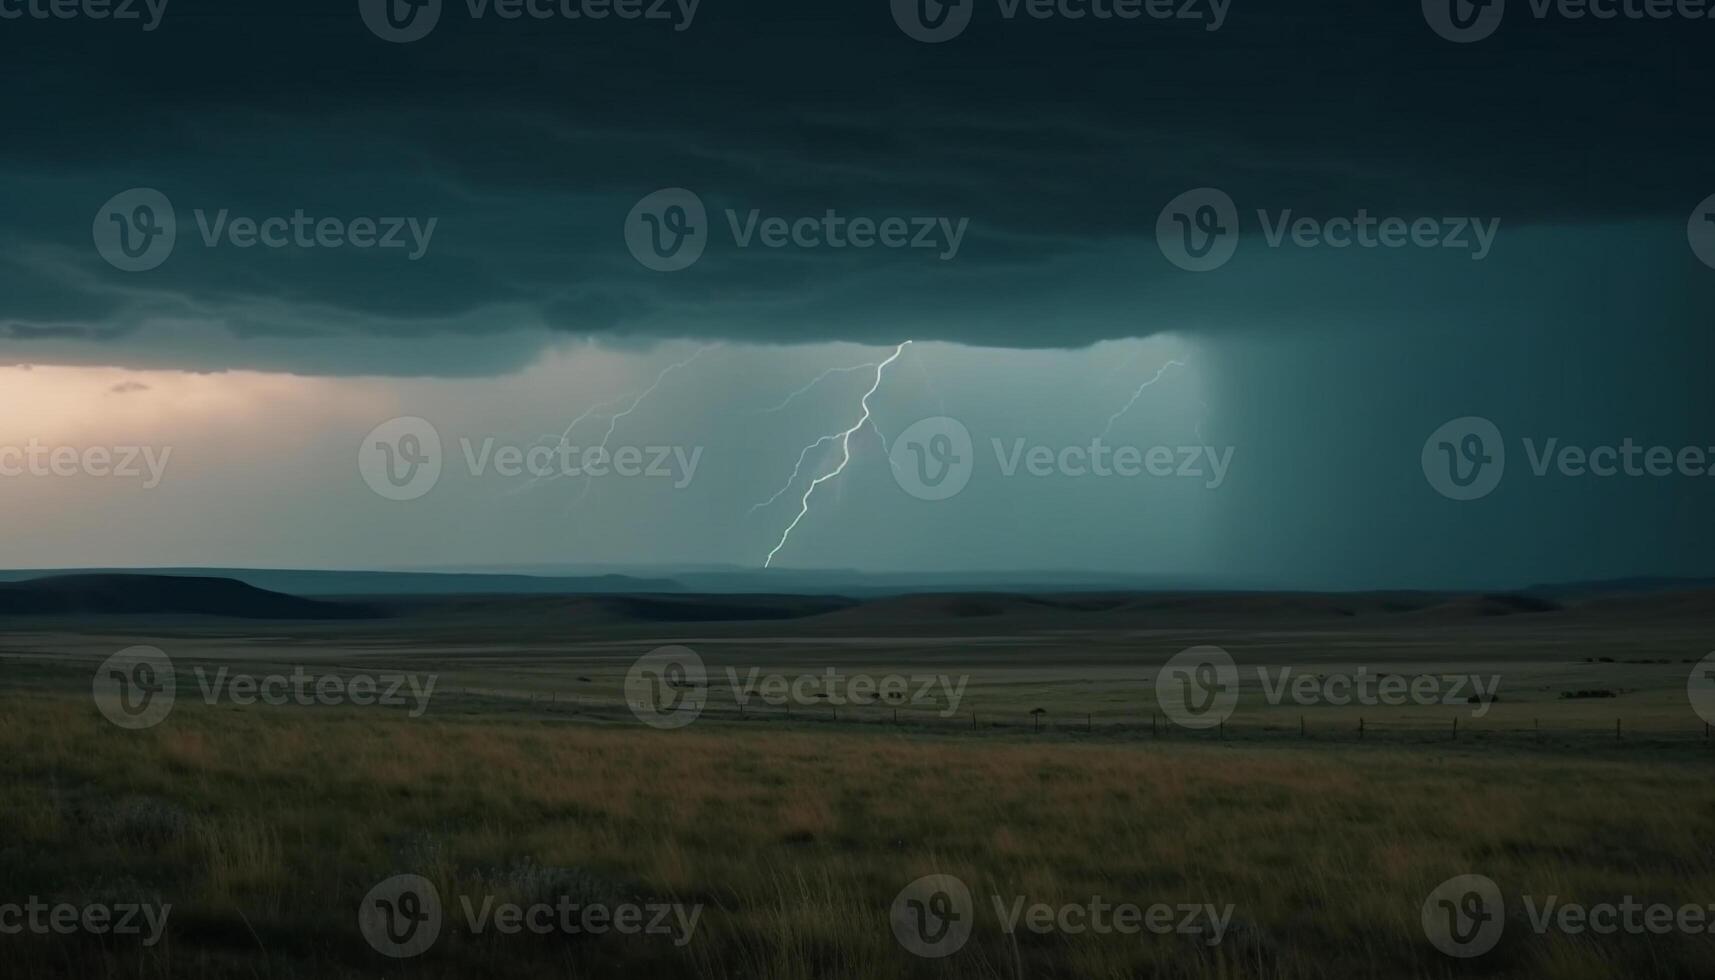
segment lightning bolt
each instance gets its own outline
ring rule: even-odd
[[[756,504],[751,509],[751,514],[772,504],[792,488],[798,479],[808,455],[817,448],[840,437],[836,435],[828,435],[820,438],[802,450],[789,479],[779,490],[766,500]]]
[[[773,560],[786,545],[792,533],[808,513],[811,499],[818,487],[842,474],[851,461],[850,437],[872,423],[872,411],[868,402],[881,386],[887,367],[900,358],[912,341],[908,340],[900,344],[891,355],[876,365],[874,381],[860,401],[862,414],[858,421],[838,435],[824,437],[806,449],[806,453],[816,445],[837,439],[841,442],[841,457],[837,467],[810,482],[803,495],[799,512],[785,530],[776,546],[769,552],[764,564],[765,568],[771,567]]]
[[[1140,385],[1134,392],[1129,401],[1109,418],[1098,439],[1103,439],[1109,434],[1116,422],[1126,414],[1137,402],[1141,397],[1144,391],[1162,379],[1172,367],[1186,368],[1186,362],[1178,360],[1170,360],[1149,380]]]
[[[809,392],[826,379],[837,374],[853,373],[868,368],[874,368],[878,366],[876,361],[849,367],[841,367],[831,368],[823,372],[806,385],[788,395],[786,399],[774,407],[754,414],[760,415],[773,414],[782,411],[788,407],[796,400]]]
[[[572,432],[585,421],[596,416],[601,409],[616,405],[625,399],[622,397],[596,403],[572,420],[557,439],[551,435],[543,436],[536,445],[553,440],[556,450],[568,445]],[[515,495],[528,491],[541,481],[559,479],[562,474],[552,474],[547,476],[534,476],[508,495]]]
[[[714,349],[714,345],[704,345],[685,360],[668,365],[660,372],[653,383],[635,396],[624,410],[608,417],[609,424],[599,446],[604,455],[620,420],[632,414],[653,394],[657,391],[670,374],[688,368],[709,351]],[[581,500],[587,495],[592,484],[591,476],[586,472],[582,489],[574,502]]]

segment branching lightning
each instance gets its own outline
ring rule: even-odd
[[[1186,362],[1178,360],[1170,360],[1149,380],[1140,385],[1134,392],[1129,401],[1109,418],[1098,439],[1105,438],[1111,431],[1114,425],[1135,406],[1144,391],[1162,379],[1172,367],[1186,368]]]
[[[704,345],[683,361],[670,364],[661,371],[652,384],[635,396],[624,410],[608,417],[609,425],[599,445],[600,452],[605,455],[612,437],[620,420],[632,414],[661,386],[668,376],[677,371],[688,368],[709,351],[713,349],[713,345]],[[588,493],[592,484],[591,477],[585,473],[583,486],[576,500],[582,500]]]
[[[773,560],[788,542],[792,533],[808,513],[811,500],[818,487],[842,474],[851,461],[851,437],[868,425],[872,425],[872,412],[869,402],[881,386],[887,367],[900,358],[912,341],[905,341],[899,345],[890,356],[876,364],[873,383],[860,400],[862,413],[857,422],[839,434],[821,437],[800,455],[799,465],[800,469],[805,456],[818,445],[838,439],[841,446],[841,456],[837,465],[829,472],[811,481],[801,499],[799,512],[784,531],[779,541],[765,559],[764,568],[771,567]]]
[[[572,420],[557,439],[551,435],[545,436],[537,442],[555,441],[556,450],[567,447],[572,433],[581,423],[597,415],[600,410],[617,404],[625,399],[622,397],[596,403]],[[558,479],[562,474],[552,474],[546,477],[535,476],[510,493],[515,494],[526,492],[542,481]]]
[[[810,382],[787,396],[780,404],[755,414],[762,415],[777,413],[784,410],[800,397],[806,394],[826,379],[837,374],[846,374],[877,367],[877,362],[869,362],[863,364],[847,367],[841,367],[831,368],[823,372]]]

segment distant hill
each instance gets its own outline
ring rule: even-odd
[[[686,591],[682,584],[670,578],[644,578],[618,574],[579,576],[542,576],[519,574],[200,568],[152,568],[144,569],[81,569],[0,571],[0,583],[70,575],[87,576],[139,575],[153,577],[229,579],[260,589],[303,596],[503,595],[539,595],[677,593]]]
[[[58,575],[22,582],[0,584],[0,616],[209,616],[244,619],[301,620],[333,620],[374,618],[384,614],[372,606],[314,600],[263,590],[235,580],[219,578],[116,574]]]

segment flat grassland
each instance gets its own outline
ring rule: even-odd
[[[1686,699],[1686,675],[1709,646],[1702,605],[1670,615],[1607,607],[1539,615],[1255,616],[1236,628],[1152,612],[1150,625],[938,616],[811,629],[804,623],[587,624],[560,634],[520,610],[499,618],[489,609],[360,625],[33,624],[0,635],[0,901],[161,901],[174,907],[165,940],[152,949],[121,938],[0,936],[0,950],[17,976],[151,977],[596,976],[821,977],[1709,977],[1715,954],[1711,936],[1535,933],[1517,899],[1715,905],[1715,750]],[[1499,674],[1501,699],[1478,719],[1473,705],[1313,706],[1269,704],[1250,684],[1228,732],[1150,731],[1149,667],[1196,643],[1222,643],[1243,666],[1292,665],[1296,670]],[[944,673],[969,677],[959,704],[913,704],[897,722],[889,709],[728,712],[727,669]],[[294,665],[326,672],[434,671],[440,686],[428,710],[211,704],[194,695],[196,667],[263,673]],[[674,902],[704,906],[689,943],[656,937],[472,935],[457,912],[460,895],[532,901]],[[1004,932],[999,902],[1233,905],[1226,937]],[[690,729],[658,732],[629,718],[617,689],[629,661],[659,643],[688,643],[710,662],[710,712]],[[161,646],[179,665],[181,699],[159,727],[127,732],[104,721],[87,695],[94,663],[136,642]],[[436,947],[416,960],[385,960],[359,934],[356,910],[373,884],[402,872],[428,877],[452,913]],[[1424,938],[1423,901],[1441,881],[1468,872],[1492,877],[1506,893],[1509,921],[1499,946],[1475,961],[1449,959]],[[918,959],[895,942],[888,910],[905,884],[933,872],[959,877],[976,898],[971,941],[948,959]]]

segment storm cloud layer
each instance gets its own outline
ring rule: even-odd
[[[945,340],[980,346],[1063,347],[1160,332],[1265,332],[1324,327],[1435,333],[1450,324],[1584,315],[1611,290],[1647,295],[1672,330],[1708,320],[1715,284],[1685,243],[1686,218],[1715,188],[1705,116],[1715,21],[1539,18],[1519,2],[1493,37],[1462,45],[1438,37],[1417,3],[1231,3],[1218,25],[1206,4],[1151,5],[1165,16],[1049,16],[973,0],[963,34],[933,45],[909,37],[884,0],[811,5],[763,0],[638,6],[663,18],[565,17],[579,5],[445,3],[430,34],[394,44],[367,28],[356,0],[243,5],[171,0],[152,30],[132,21],[25,17],[0,21],[1,70],[0,360],[158,367],[285,369],[314,374],[498,374],[519,369],[559,336],[593,336],[623,346],[674,338],[766,342]],[[1364,216],[1485,223],[1499,230],[1480,262],[1460,248],[1302,248],[1269,222]],[[1212,273],[1186,273],[1162,256],[1155,221],[1177,194],[1218,187],[1235,201],[1243,238],[1234,260]],[[177,212],[177,243],[168,261],[146,272],[120,272],[93,247],[91,226],[108,200],[132,187],[159,190]],[[691,269],[659,273],[634,259],[624,235],[633,206],[661,188],[689,188],[708,208],[706,253]],[[934,228],[921,247],[831,247],[856,219]],[[267,219],[297,223],[283,248],[254,242]],[[821,237],[767,245],[769,218]],[[393,221],[403,248],[356,247]]]

